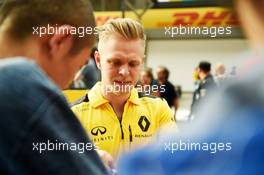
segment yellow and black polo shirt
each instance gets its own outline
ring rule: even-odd
[[[120,153],[126,152],[143,144],[149,143],[154,135],[160,128],[160,127],[168,124],[175,125],[173,114],[166,101],[157,97],[141,96],[135,88],[131,92],[130,97],[125,104],[121,122],[118,118],[109,102],[102,96],[101,89],[101,83],[99,82],[81,99],[72,105],[72,109],[77,116],[90,137],[99,149],[105,150],[109,153],[116,159]]]

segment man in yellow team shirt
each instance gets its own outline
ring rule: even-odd
[[[157,130],[166,124],[174,125],[175,123],[172,112],[169,107],[166,101],[160,98],[155,97],[145,96],[138,91],[134,86],[137,82],[139,76],[143,61],[145,49],[145,36],[143,28],[141,24],[131,19],[118,19],[109,21],[101,27],[99,34],[98,52],[95,53],[96,63],[101,72],[101,82],[99,82],[91,89],[87,95],[73,104],[72,109],[77,115],[87,132],[99,149],[106,151],[112,155],[114,159],[118,158],[119,154],[130,150],[140,145],[149,143]]]

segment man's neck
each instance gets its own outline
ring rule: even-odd
[[[130,97],[130,93],[122,94],[107,93],[103,90],[102,94],[106,100],[108,100],[117,116],[120,121],[122,119],[122,115],[124,110],[124,107],[126,102],[129,98]]]
[[[13,41],[2,34],[0,34],[0,46],[1,44],[0,51],[0,58],[8,58],[21,56],[29,59],[33,59],[38,51],[38,46],[34,43],[32,38],[22,41]]]

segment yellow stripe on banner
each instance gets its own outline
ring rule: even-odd
[[[83,96],[89,91],[87,90],[64,90],[63,93],[66,98],[67,99],[69,103],[73,103],[74,102]]]
[[[206,7],[204,8],[184,8],[162,9],[150,9],[143,15],[142,19],[142,23],[146,29],[153,29],[160,28],[177,26],[181,25],[188,26],[186,25],[193,26],[224,26],[222,27],[231,26],[238,26],[238,21],[233,13],[230,9],[217,7]],[[108,20],[112,18],[117,18],[122,16],[121,11],[114,11],[110,12],[95,12],[96,21],[98,26],[102,25]],[[126,12],[126,17],[138,20],[137,16],[133,12],[129,11],[130,12]]]

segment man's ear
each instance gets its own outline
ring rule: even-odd
[[[101,60],[100,55],[98,51],[95,51],[94,55],[96,64],[99,70],[101,70]]]
[[[49,47],[50,55],[52,59],[64,59],[66,55],[68,55],[71,50],[73,46],[73,37],[71,33],[70,34],[71,28],[71,26],[67,25],[63,25],[58,28],[57,32],[54,33],[49,40]]]

